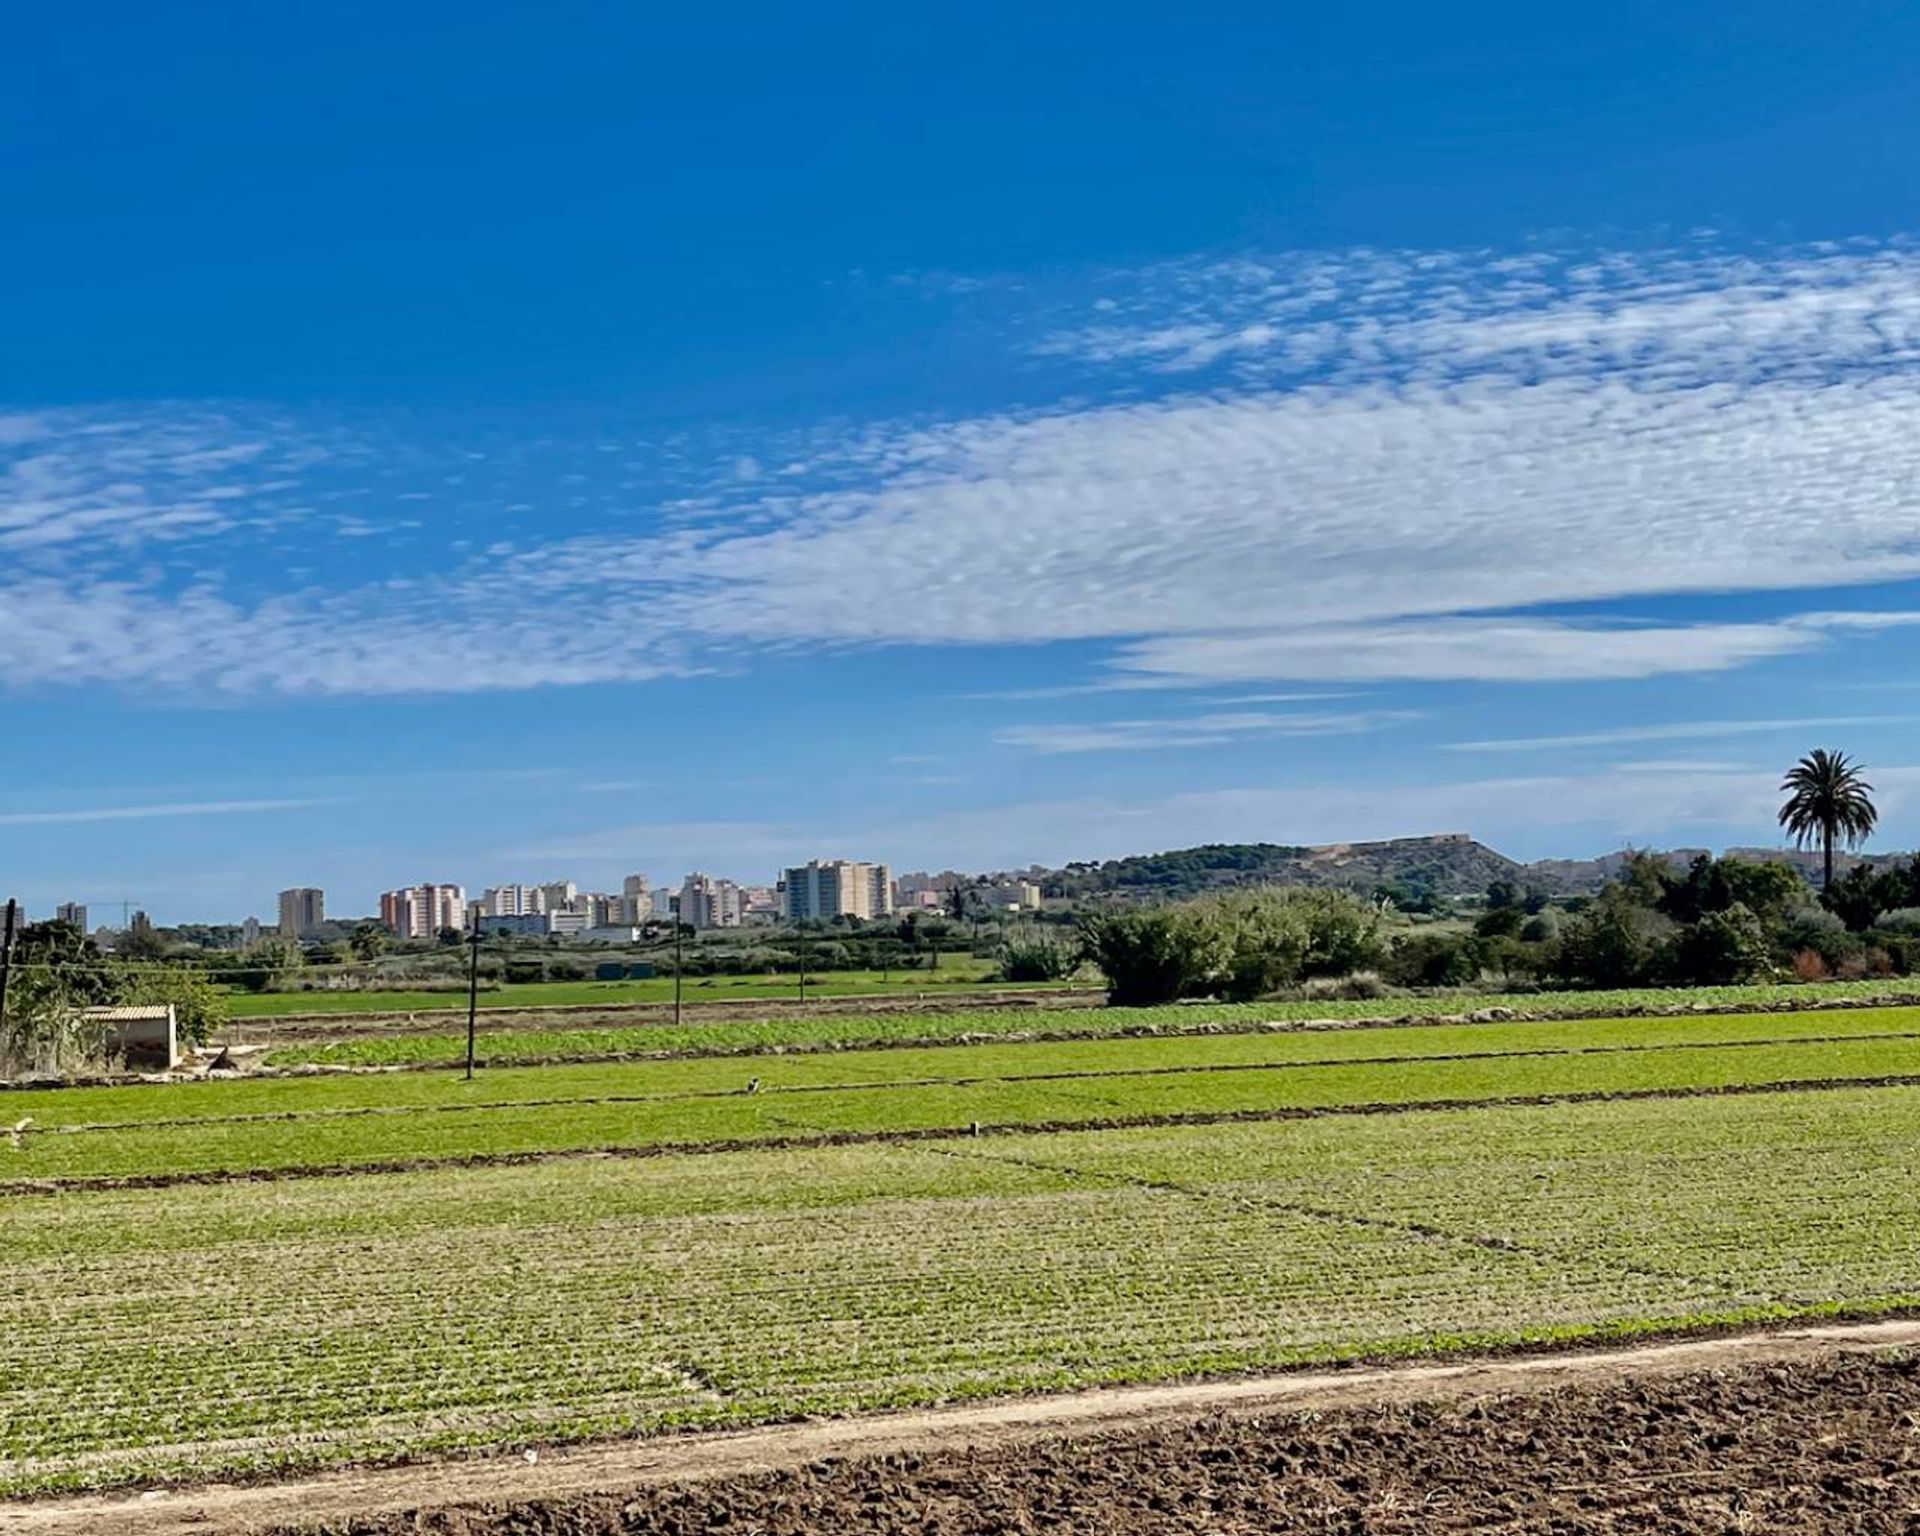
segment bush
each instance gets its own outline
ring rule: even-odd
[[[1394,984],[1413,987],[1443,987],[1468,985],[1479,975],[1481,961],[1478,942],[1470,936],[1450,933],[1420,933],[1407,936],[1395,945],[1386,962],[1386,975]]]
[[[1875,930],[1900,934],[1920,935],[1920,907],[1902,907],[1883,913],[1874,924]]]
[[[1565,925],[1552,958],[1553,969],[1564,979],[1600,987],[1629,987],[1654,979],[1664,953],[1676,930],[1676,924],[1636,901],[1629,887],[1616,884],[1608,887]]]
[[[1000,977],[1008,982],[1056,982],[1072,974],[1080,959],[1079,951],[1073,943],[1058,933],[1032,927],[1012,930],[1003,940],[998,951]]]
[[[1518,905],[1508,904],[1489,908],[1476,922],[1474,931],[1480,938],[1504,938],[1517,937],[1527,924],[1524,912]]]
[[[1693,984],[1731,984],[1760,978],[1770,971],[1770,950],[1764,928],[1756,913],[1737,901],[1723,910],[1709,912],[1680,932],[1673,944],[1671,973],[1676,980]]]
[[[1158,1006],[1204,992],[1224,969],[1229,950],[1218,925],[1207,922],[1191,907],[1165,907],[1152,909],[1100,912],[1082,917],[1079,928],[1083,949],[1106,976],[1109,1002],[1116,1006]]]
[[[1831,973],[1823,956],[1816,949],[1802,949],[1795,953],[1792,960],[1792,969],[1797,979],[1803,982],[1817,982],[1826,980]]]
[[[1081,920],[1082,951],[1107,975],[1111,1002],[1141,1005],[1209,995],[1247,1001],[1293,986],[1309,976],[1344,976],[1379,962],[1378,912],[1346,891],[1257,888],[1227,892],[1167,907],[1091,914]]]

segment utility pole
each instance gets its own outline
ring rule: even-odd
[[[682,949],[685,925],[676,913],[674,924],[674,1022],[676,1027],[680,1025],[682,1012],[682,980],[683,976]]]
[[[803,1005],[806,999],[807,971],[807,939],[804,931],[796,929],[796,948],[799,959],[799,980],[798,1001]]]
[[[470,914],[471,929],[469,981],[469,1001],[465,1074],[466,1080],[470,1081],[474,1078],[476,1046],[478,975],[478,965],[481,937],[481,914],[477,905]]]
[[[15,935],[18,911],[16,900],[9,899],[6,904],[4,918],[4,928],[0,935],[0,1043],[6,1038],[8,991],[11,973],[11,955]]]

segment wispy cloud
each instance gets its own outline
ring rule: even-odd
[[[1540,609],[1691,593],[1831,588],[1920,576],[1920,253],[1899,245],[1762,253],[1350,254],[1176,266],[1133,275],[1086,324],[1054,327],[1048,352],[1086,364],[1090,386],[1052,406],[940,423],[872,426],[759,460],[779,471],[742,478],[737,449],[717,458],[700,492],[578,537],[475,545],[439,524],[446,545],[412,571],[338,581],[325,561],[263,596],[210,560],[156,571],[107,547],[273,516],[282,439],[209,411],[181,411],[176,425],[54,415],[0,418],[0,538],[92,551],[74,568],[15,563],[0,575],[0,673],[17,686],[170,686],[242,696],[465,691],[631,681],[741,665],[766,652],[870,645],[1112,643],[1116,664],[1094,686],[1188,686],[1222,682],[1626,678],[1741,667],[1913,619],[1827,610],[1776,623],[1607,625],[1542,616]],[[1182,392],[1141,398],[1141,369],[1183,371]],[[627,473],[597,447],[566,480]],[[593,614],[594,624],[553,625],[556,611]]]
[[[1002,744],[1046,754],[1190,748],[1266,738],[1352,735],[1381,729],[1421,717],[1417,711],[1366,711],[1362,712],[1289,714],[1265,712],[1212,713],[1180,718],[1115,720],[1090,724],[1049,724],[1008,727],[996,733],[995,739]]]
[[[130,806],[15,812],[0,812],[0,825],[19,826],[71,824],[199,816],[218,816],[289,811],[340,803],[337,798],[288,798],[164,803]]]
[[[1588,732],[1446,743],[1445,750],[1468,752],[1515,752],[1676,740],[1705,739],[1908,723],[1920,717],[1905,715],[1870,715],[1815,718],[1678,722],[1650,725],[1615,727]]]

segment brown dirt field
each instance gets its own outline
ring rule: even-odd
[[[1901,1352],[1920,1345],[1920,1322],[1907,1320],[1774,1331],[1617,1349],[1094,1392],[744,1432],[611,1443],[541,1453],[333,1473],[280,1484],[211,1487],[0,1506],[0,1531],[12,1536],[167,1536],[236,1531],[362,1536],[588,1536],[922,1532],[958,1536],[1003,1532],[1414,1533],[1884,1533],[1920,1533],[1920,1362]]]

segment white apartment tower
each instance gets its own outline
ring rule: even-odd
[[[461,886],[452,884],[424,884],[383,893],[380,899],[381,922],[399,938],[431,939],[444,929],[464,930],[467,925],[464,891]]]
[[[740,926],[744,911],[742,890],[736,882],[694,871],[685,878],[679,896],[679,920],[695,928],[730,928]]]
[[[891,871],[889,865],[847,860],[814,861],[784,871],[784,916],[791,921],[834,918],[844,916],[865,919],[888,916],[893,910]]]
[[[545,910],[541,888],[517,884],[492,887],[483,891],[480,900],[483,915],[491,917],[511,917],[536,914]]]

